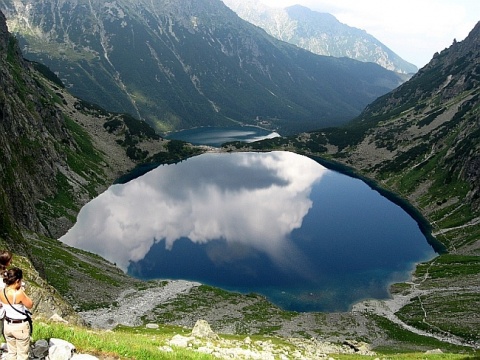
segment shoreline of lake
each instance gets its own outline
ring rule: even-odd
[[[275,129],[271,129],[263,127],[258,125],[250,124],[237,124],[230,126],[226,127],[210,126],[209,125],[203,126],[197,126],[189,128],[172,130],[161,133],[160,136],[167,138],[169,136],[174,133],[178,133],[187,131],[191,130],[195,130],[222,128],[250,127],[259,129],[271,132],[279,132]]]

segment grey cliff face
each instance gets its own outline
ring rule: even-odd
[[[2,191],[7,197],[6,203],[2,209],[2,216],[11,215],[23,225],[33,230],[41,232],[43,227],[35,213],[35,202],[40,197],[46,197],[54,195],[48,180],[55,172],[56,163],[62,163],[50,140],[54,138],[60,141],[67,138],[59,121],[59,115],[55,108],[42,105],[42,99],[45,95],[33,78],[27,74],[29,65],[24,62],[19,49],[14,38],[9,35],[5,22],[5,18],[2,13],[1,36],[0,44],[1,56],[0,99],[1,117],[0,122],[1,166],[4,170],[2,174]],[[48,125],[44,122],[44,118],[52,119]]]

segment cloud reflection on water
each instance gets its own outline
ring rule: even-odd
[[[249,256],[252,250],[263,252],[277,265],[287,270],[304,271],[304,276],[308,276],[308,262],[288,239],[293,229],[299,228],[312,205],[309,198],[312,187],[328,170],[309,158],[286,152],[267,153],[205,154],[175,165],[162,166],[126,184],[112,186],[105,192],[82,208],[75,226],[59,240],[67,244],[99,254],[126,270],[130,261],[138,261],[144,258],[154,243],[165,239],[166,248],[171,249],[175,241],[183,237],[197,243],[205,243],[217,239],[225,239],[228,245],[228,251],[213,251],[208,254],[211,260],[220,263],[230,262],[236,258]],[[210,161],[212,157],[216,157],[215,162]]]

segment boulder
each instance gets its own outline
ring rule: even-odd
[[[31,353],[34,358],[43,358],[47,356],[49,352],[49,345],[47,341],[43,339],[40,339],[33,344]]]
[[[49,319],[49,321],[60,323],[68,323],[68,321],[64,319],[56,313],[54,313]]]
[[[209,324],[206,320],[201,320],[201,319],[196,322],[191,334],[194,337],[200,338],[217,339],[219,338],[217,334],[213,332]]]

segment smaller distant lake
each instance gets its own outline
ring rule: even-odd
[[[231,127],[203,127],[169,133],[165,138],[170,139],[182,140],[190,143],[194,145],[207,145],[217,147],[221,146],[223,143],[235,141],[252,142],[270,138],[279,137],[280,135],[276,132],[252,126],[233,126]]]

